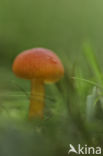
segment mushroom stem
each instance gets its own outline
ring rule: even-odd
[[[29,118],[30,119],[34,117],[38,117],[43,118],[44,103],[44,84],[42,80],[37,79],[33,79],[31,82],[31,92],[30,103]]]

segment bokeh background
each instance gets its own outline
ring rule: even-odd
[[[5,1],[1,1],[0,10],[0,61],[4,67],[4,65],[8,65],[7,66],[12,64],[12,59],[20,52],[25,49],[41,46],[49,48],[55,50],[58,55],[63,54],[61,55],[68,56],[69,61],[80,59],[82,54],[82,46],[83,42],[89,40],[95,49],[95,50],[100,57],[101,61],[102,51],[102,45],[103,33],[102,29],[103,25],[102,19],[103,17],[102,0],[98,1],[94,0],[81,1],[81,0],[77,1],[57,0],[45,0],[41,1],[41,0],[36,1],[36,0],[25,1],[21,0],[22,1],[3,0]]]
[[[102,146],[102,125],[98,131],[97,128],[102,121],[102,113],[101,104],[99,109],[99,124],[96,117],[95,121],[91,127],[91,122],[85,124],[86,105],[86,101],[89,101],[90,105],[88,109],[87,116],[91,116],[91,111],[95,108],[92,105],[97,97],[97,89],[92,87],[96,87],[103,83],[101,76],[102,75],[103,57],[103,0],[85,0],[87,1],[80,0],[76,1],[64,0],[23,0],[19,1],[11,0],[1,0],[0,3],[0,108],[1,115],[0,124],[0,156],[17,156],[15,155],[24,156],[42,156],[40,155],[63,156],[68,155],[69,144],[71,143],[77,146],[78,143],[87,143],[93,146],[97,145]],[[29,103],[30,86],[30,82],[16,78],[12,71],[12,63],[17,54],[26,49],[34,48],[35,47],[44,47],[53,50],[59,56],[65,67],[65,76],[59,83],[46,86],[46,116],[43,121],[38,121],[30,122],[27,120]],[[72,75],[81,79],[76,81],[76,95],[74,95],[74,81],[71,80]],[[102,91],[98,90],[99,97],[102,93]],[[92,100],[86,98],[90,95]],[[76,69],[76,74],[73,73]],[[79,93],[79,98],[76,97]],[[81,82],[82,78],[83,82]],[[102,99],[98,102],[102,101]]]

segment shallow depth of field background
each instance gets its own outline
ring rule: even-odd
[[[102,107],[103,103],[102,95],[103,85],[103,43],[103,1],[89,0],[84,1],[82,0],[75,1],[65,0],[23,0],[19,1],[7,0],[1,0],[0,5],[0,156],[64,156],[68,155],[69,144],[72,143],[76,148],[78,143],[94,146],[102,146],[103,143],[102,138],[103,128],[102,124],[103,120],[103,111]],[[28,113],[30,90],[30,81],[19,79],[12,72],[12,63],[17,54],[24,50],[35,47],[42,47],[51,49],[59,56],[65,67],[65,77],[56,84],[46,85],[46,96],[45,103],[46,101],[45,116],[41,122],[40,120],[28,121]],[[94,108],[95,102],[99,103],[99,107]]]

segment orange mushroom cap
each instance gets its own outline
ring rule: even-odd
[[[60,79],[64,74],[64,70],[63,66],[61,62],[55,53],[54,53],[50,50],[42,48],[35,48],[33,49],[27,50],[19,54],[14,61],[13,66],[13,71],[16,75],[17,76],[26,79],[41,79],[45,82],[54,82]]]

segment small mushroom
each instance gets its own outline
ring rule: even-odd
[[[34,117],[43,117],[44,109],[44,99],[45,93],[44,84],[47,83],[52,83],[58,81],[64,74],[64,69],[62,64],[57,55],[50,50],[42,48],[35,48],[33,49],[27,50],[19,54],[14,61],[13,66],[13,71],[16,75],[18,77],[26,79],[31,80],[31,89],[30,104],[29,117],[30,119]]]

